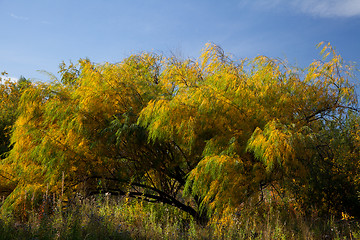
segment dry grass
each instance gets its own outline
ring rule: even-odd
[[[221,217],[213,218],[207,226],[200,226],[195,223],[190,216],[173,207],[165,205],[144,203],[144,202],[106,196],[99,196],[95,198],[83,199],[78,198],[65,208],[59,201],[52,201],[45,211],[33,211],[29,213],[26,221],[20,223],[15,216],[3,216],[0,220],[0,239],[137,239],[360,239],[359,223],[354,220],[335,220],[334,218],[324,219],[313,217],[307,218],[298,214],[290,213],[285,207],[264,206],[248,210],[243,210],[237,214],[228,213]]]

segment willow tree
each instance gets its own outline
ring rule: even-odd
[[[22,95],[18,110],[19,115],[12,131],[11,142],[13,147],[5,161],[15,174],[11,180],[18,184],[1,208],[6,209],[17,209],[31,199],[33,204],[47,192],[54,192],[66,200],[78,192],[88,195],[103,192],[122,194],[152,202],[161,202],[173,205],[189,213],[199,221],[204,220],[204,214],[219,211],[227,206],[236,207],[253,199],[258,200],[265,189],[293,196],[304,207],[314,205],[324,210],[341,211],[341,203],[346,203],[345,210],[355,214],[359,201],[355,195],[358,190],[359,117],[356,108],[356,97],[353,88],[347,79],[349,70],[329,44],[324,46],[324,56],[329,55],[328,61],[316,61],[303,71],[289,66],[286,62],[261,56],[251,60],[234,61],[215,45],[208,45],[198,60],[181,60],[175,57],[168,58],[152,54],[134,55],[117,64],[94,64],[87,60],[81,60],[78,65],[60,65],[61,80],[50,84],[40,84],[27,89]],[[324,183],[329,180],[337,185],[332,188]],[[345,187],[347,195],[341,195]]]

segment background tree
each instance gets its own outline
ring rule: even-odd
[[[17,117],[17,108],[21,95],[25,88],[30,87],[31,82],[21,75],[20,79],[16,82],[12,81],[11,80],[4,71],[0,80],[0,165],[2,161],[6,156],[6,153],[11,149],[10,144],[10,135],[12,127]],[[11,170],[4,165],[1,165],[0,174],[0,195],[7,194],[13,190],[13,182],[9,180],[12,178],[12,174]]]

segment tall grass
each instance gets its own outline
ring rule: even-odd
[[[306,217],[285,206],[265,205],[256,208],[244,209],[236,213],[227,213],[220,217],[213,217],[207,226],[198,226],[190,216],[174,207],[160,204],[153,204],[135,200],[130,200],[125,197],[112,197],[108,195],[99,196],[85,199],[77,198],[65,206],[58,200],[53,200],[38,211],[31,211],[25,221],[19,221],[17,216],[0,216],[0,239],[114,239],[360,239],[360,227],[358,222],[352,219],[337,220],[332,217],[325,219],[314,216]]]

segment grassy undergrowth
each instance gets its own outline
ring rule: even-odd
[[[291,211],[284,206],[264,205],[253,210],[243,210],[235,214],[229,213],[217,218],[213,218],[206,227],[197,225],[190,216],[171,206],[150,203],[107,196],[100,196],[88,199],[77,199],[65,207],[58,201],[54,201],[46,211],[28,211],[23,213],[22,221],[18,216],[1,216],[0,223],[0,239],[109,239],[360,239],[360,226],[358,222],[345,216],[341,221],[331,217],[326,219],[313,216],[307,218],[298,213]]]

